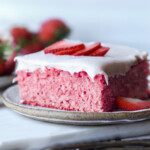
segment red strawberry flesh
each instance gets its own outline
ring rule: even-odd
[[[68,50],[72,52],[70,53],[78,51],[85,48],[84,44],[83,43],[73,44],[75,43],[70,43],[66,41],[60,41],[58,42],[57,42],[53,44],[52,45],[45,48],[44,51],[45,54],[49,53],[53,53],[57,54],[57,52]],[[59,53],[58,54],[59,56]]]
[[[97,43],[90,44],[90,45],[85,47],[83,50],[73,53],[74,56],[81,56],[90,54],[90,53],[95,51],[96,50],[101,47],[101,45],[98,41]]]
[[[65,50],[61,50],[61,51],[57,52],[54,53],[55,55],[70,55],[70,54],[73,54],[74,52],[77,52],[77,51],[81,50],[81,47],[79,48],[79,45],[77,45],[76,47],[70,48]],[[80,45],[81,46],[81,45]],[[84,47],[83,48],[84,48]]]
[[[93,52],[90,53],[89,56],[103,56],[108,52],[110,48],[108,47],[102,47],[98,49]]]
[[[134,111],[139,110],[146,109],[150,108],[150,101],[143,100],[132,98],[118,97],[117,96],[116,100],[118,107],[123,110],[128,111]]]

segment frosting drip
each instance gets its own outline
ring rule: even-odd
[[[64,55],[58,56],[51,54],[44,54],[44,50],[33,54],[23,56],[19,56],[14,59],[18,61],[18,63],[16,71],[23,70],[25,70],[31,72],[35,71],[35,70],[40,68],[44,71],[45,67],[51,68],[51,67],[59,69],[66,71],[68,71],[72,74],[76,73],[74,72],[86,71],[91,78],[94,79],[95,75],[98,74],[104,74],[107,84],[108,84],[108,76],[121,75],[119,74],[124,75],[130,68],[132,66],[137,63],[137,57],[140,59],[145,59],[147,55],[147,53],[143,51],[140,51],[136,49],[126,46],[115,45],[111,44],[102,44],[102,46],[110,47],[110,49],[106,55],[102,57],[84,56],[76,56]]]

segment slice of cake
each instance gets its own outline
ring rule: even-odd
[[[28,55],[16,57],[18,63],[17,72],[17,78],[19,87],[20,95],[20,102],[30,105],[35,106],[39,106],[58,109],[65,110],[79,111],[90,112],[104,112],[111,111],[115,110],[116,106],[115,98],[118,97],[145,98],[148,96],[147,90],[148,84],[147,80],[148,70],[147,53],[125,46],[116,45],[110,44],[100,44],[99,42],[93,43],[88,43],[64,41],[60,41],[48,47],[43,51]]]

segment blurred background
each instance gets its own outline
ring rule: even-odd
[[[60,18],[71,28],[71,32],[69,38],[74,39],[86,41],[98,41],[112,43],[128,45],[143,50],[150,51],[150,0],[103,0],[27,0],[23,1],[19,0],[0,0],[0,33],[5,32],[13,26],[24,26],[33,31],[37,31],[41,22],[42,22],[50,18]]]

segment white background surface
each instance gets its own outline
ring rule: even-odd
[[[9,150],[17,148],[15,149],[28,150],[39,149],[42,147],[51,146],[59,144],[73,143],[77,143],[85,141],[95,141],[99,140],[101,141],[110,140],[133,137],[146,135],[150,135],[150,121],[148,120],[146,121],[129,124],[98,126],[76,126],[56,124],[38,121],[22,116],[5,107],[0,107],[0,150]]]
[[[117,43],[132,46],[144,50],[150,51],[150,0],[23,0],[25,1],[17,0],[0,0],[0,29],[11,27],[11,25],[24,25],[28,27],[33,30],[37,30],[39,26],[40,22],[49,18],[56,17],[62,18],[68,23],[72,30],[70,38],[75,39],[87,41],[91,41],[95,40],[105,42]]]

